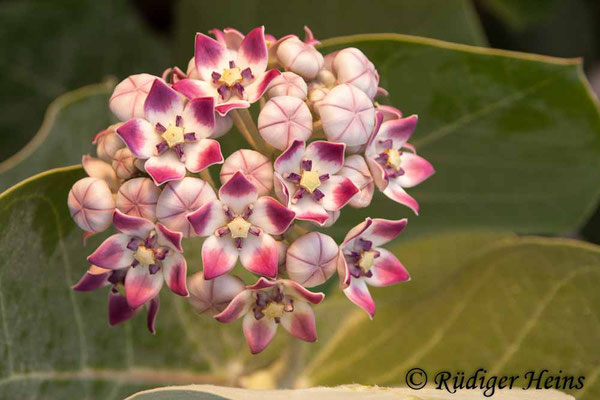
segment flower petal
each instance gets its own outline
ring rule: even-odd
[[[268,234],[264,232],[258,236],[250,235],[243,240],[242,247],[240,251],[240,260],[242,265],[248,270],[256,274],[266,276],[270,278],[275,278],[277,274],[278,264],[278,247],[275,240]]]
[[[253,301],[251,291],[247,290],[243,290],[236,295],[222,312],[213,317],[218,321],[224,323],[229,323],[235,321],[243,315],[247,313]],[[218,279],[226,277],[228,275],[224,275],[207,282],[212,282]]]
[[[274,191],[277,197],[283,204],[287,204],[289,208],[290,196],[294,194],[296,190],[296,188],[294,184],[282,178],[279,173],[274,173]]]
[[[193,212],[188,214],[187,213],[187,218],[197,236],[209,236],[215,233],[215,230],[227,224],[228,220],[223,209],[223,205],[220,201],[215,199],[207,203]]]
[[[304,157],[306,159],[313,161],[312,168],[322,174],[335,174],[344,166],[344,158],[345,144],[341,143],[334,143],[323,141],[315,141],[308,145]]]
[[[256,201],[252,209],[252,213],[248,219],[249,222],[263,229],[268,233],[274,235],[281,234],[286,231],[294,219],[296,214],[271,197],[263,196]]]
[[[139,265],[136,267],[128,269],[125,279],[125,292],[128,303],[130,307],[135,308],[139,307],[156,296],[159,292],[163,285],[163,274],[161,273],[150,274],[149,268]]]
[[[306,303],[301,301],[294,303],[294,308],[293,312],[285,312],[281,318],[281,325],[293,336],[307,342],[313,342],[317,340],[316,328],[314,314],[312,308]]]
[[[270,343],[274,337],[277,329],[277,325],[272,318],[263,317],[259,320],[256,319],[253,314],[249,313],[243,318],[243,331],[249,346],[252,354],[257,354],[264,350]]]
[[[283,284],[284,294],[292,297],[298,300],[307,301],[315,305],[321,303],[325,296],[324,293],[319,292],[315,293],[310,291],[298,283],[292,280],[280,280],[276,281]]]
[[[391,220],[375,218],[376,219],[366,218],[365,221],[351,229],[347,234],[342,245],[353,247],[352,241],[360,237],[365,239],[371,241],[373,246],[379,246],[387,243],[396,238],[403,230],[407,224],[407,219]]]
[[[230,61],[228,52],[224,45],[206,35],[197,32],[195,40],[195,48],[194,57],[196,70],[201,79],[208,82],[210,81],[212,72],[222,73],[223,69],[228,68],[228,62]]]
[[[418,120],[418,115],[411,115],[411,116],[404,118],[392,120],[383,123],[375,139],[380,142],[384,142],[391,139],[393,143],[393,148],[401,148],[409,139],[412,135],[416,127]]]
[[[171,253],[166,256],[162,263],[163,273],[164,279],[167,285],[172,292],[181,296],[187,297],[189,294],[186,284],[187,264],[184,256],[180,253]]]
[[[296,140],[277,158],[274,164],[275,171],[284,176],[291,173],[300,173],[300,165],[305,152],[305,142]]]
[[[105,181],[113,191],[117,191],[119,187],[119,183],[115,171],[110,164],[100,159],[87,155],[82,155],[82,165],[86,173],[91,177],[97,178]]]
[[[144,104],[145,118],[152,124],[160,123],[167,128],[171,124],[175,124],[176,116],[182,114],[184,103],[182,96],[170,87],[163,81],[159,79],[155,79]]]
[[[242,109],[249,108],[251,104],[247,101],[243,100],[239,100],[235,101],[231,101],[220,103],[215,106],[215,111],[221,116],[226,116],[229,111],[236,109]]]
[[[340,175],[347,177],[356,185],[359,191],[350,201],[349,203],[352,207],[361,208],[367,207],[370,203],[372,199],[374,190],[373,178],[372,178],[366,162],[363,156],[359,155],[351,155],[345,159],[344,167],[340,171]]]
[[[371,277],[365,278],[369,285],[382,287],[391,285],[393,284],[410,280],[410,276],[408,272],[394,254],[383,248],[377,248],[380,254],[375,260],[373,267],[369,270],[374,274]]]
[[[229,237],[219,237],[212,235],[207,238],[203,243],[202,252],[203,268],[204,278],[208,280],[222,275],[230,271],[235,265],[238,258],[238,250],[235,246],[233,240]]]
[[[90,291],[107,286],[111,283],[107,280],[112,273],[112,270],[107,270],[101,269],[107,272],[99,273],[91,273],[89,269],[80,279],[76,284],[72,286],[72,289],[76,291]]]
[[[242,149],[234,152],[225,160],[220,172],[220,179],[222,184],[226,184],[237,171],[241,171],[257,189],[259,195],[266,195],[270,192],[273,185],[273,168],[270,159],[256,151],[247,149]]]
[[[157,315],[159,310],[160,302],[160,298],[161,297],[157,296],[152,299],[146,304],[147,308],[147,328],[151,334],[156,334],[155,324]]]
[[[352,278],[349,287],[343,290],[344,294],[355,304],[362,308],[368,313],[370,318],[372,319],[375,313],[375,304],[368,289],[367,285],[365,280],[360,278],[358,279]]]
[[[133,252],[126,247],[132,238],[127,235],[118,233],[111,236],[104,241],[87,259],[92,264],[105,269],[121,269],[129,266],[134,262]]]
[[[304,197],[300,199],[294,204],[290,204],[289,208],[296,213],[296,219],[313,221],[321,225],[325,223],[328,219],[329,215],[322,205],[316,202],[308,196],[304,196]]]
[[[160,136],[156,133],[155,128],[150,122],[140,118],[133,118],[116,129],[117,134],[125,143],[132,153],[137,157],[142,159],[146,159],[156,154],[156,147],[161,141]]]
[[[213,97],[215,100],[219,95],[215,87],[210,83],[202,80],[194,79],[182,79],[177,82],[173,85],[173,89],[190,99],[200,98],[205,97]]]
[[[226,274],[210,280],[205,280],[202,273],[198,272],[188,279],[188,288],[190,293],[189,302],[198,314],[203,314],[216,315],[224,311],[236,296],[245,290],[244,282],[236,276]],[[220,322],[232,322],[226,320]]]
[[[333,274],[336,270],[339,249],[336,243],[331,237],[319,232],[310,232],[295,240],[288,248],[286,262],[286,270],[290,278],[305,287],[313,287],[325,283]]]
[[[228,182],[221,186],[219,193],[219,199],[237,215],[242,214],[248,205],[252,204],[257,200],[258,192],[255,186],[245,177],[243,173],[238,171],[232,177]]]
[[[404,174],[394,179],[403,187],[408,188],[415,186],[422,182],[431,176],[435,171],[432,165],[425,159],[415,154],[408,152],[404,152],[401,156],[401,167],[404,171]]]
[[[224,159],[221,150],[219,142],[213,139],[202,139],[193,143],[185,144],[184,146],[185,162],[186,169],[194,173],[199,172],[212,165],[223,163]]]
[[[215,102],[214,98],[210,97],[201,97],[197,98],[194,98],[187,103],[182,113],[184,127],[186,133],[193,132],[197,139],[207,138],[211,135],[215,127],[215,114],[214,110]]]
[[[121,293],[116,290],[112,290],[109,292],[108,307],[108,314],[109,324],[113,326],[126,321],[134,317],[142,308],[134,308],[130,307],[125,297]]]
[[[266,43],[264,33],[264,26],[253,29],[245,36],[240,45],[237,56],[236,66],[243,70],[250,67],[252,74],[257,75],[265,71],[268,63],[268,56]]]
[[[177,156],[174,151],[167,151],[159,156],[152,156],[145,162],[144,167],[146,171],[153,179],[156,185],[160,185],[168,181],[179,180],[185,177],[186,173],[186,166]]]
[[[375,108],[383,114],[383,122],[386,122],[391,120],[398,119],[402,118],[402,112],[398,109],[394,107],[386,105],[379,105]]]
[[[167,227],[160,223],[156,224],[157,243],[162,246],[165,246],[169,248],[174,251],[183,252],[183,249],[181,244],[183,236],[181,232],[175,232],[168,229]]]
[[[262,97],[269,87],[271,82],[276,78],[281,75],[281,72],[275,69],[272,69],[258,75],[253,82],[245,87],[245,97],[249,103],[253,103],[257,101]]]
[[[323,208],[328,211],[333,211],[338,210],[345,206],[359,191],[359,190],[349,178],[341,176],[331,176],[327,181],[323,182],[319,188],[324,195],[321,201]]]
[[[127,215],[116,209],[113,218],[113,226],[121,232],[127,235],[145,239],[154,229],[154,224],[146,219],[139,217]]]
[[[395,179],[392,179],[387,186],[383,192],[384,195],[400,204],[402,204],[408,207],[417,215],[419,214],[419,205],[417,201],[405,191]]]

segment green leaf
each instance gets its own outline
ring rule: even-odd
[[[228,3],[212,4],[209,8],[205,3],[192,0],[180,0],[177,6],[176,12],[177,22],[176,29],[178,61],[185,64],[192,57],[193,39],[196,32],[207,33],[210,29],[230,26],[246,32],[257,26],[265,25],[267,32],[279,37],[292,33],[300,34],[304,25],[309,26],[318,39],[358,33],[385,32],[395,32],[429,37],[461,43],[484,46],[487,42],[471,0],[421,0],[417,1],[405,0],[382,0],[371,2],[366,6],[362,0],[289,0],[284,2],[276,0],[248,0],[236,2],[235,7]]]
[[[375,34],[344,37],[324,41],[321,50],[326,53],[345,47],[355,46],[364,51],[377,67],[382,78],[381,85],[390,91],[390,97],[384,101],[399,108],[407,115],[419,114],[419,124],[411,141],[422,156],[431,161],[437,174],[415,188],[406,190],[421,204],[421,216],[410,220],[409,233],[436,232],[460,228],[494,228],[527,233],[562,233],[577,229],[584,223],[597,204],[600,186],[597,172],[600,168],[600,117],[597,100],[592,93],[581,69],[581,60],[570,60],[464,46],[427,39],[391,34]],[[412,214],[405,207],[397,206],[379,194],[369,208],[343,213],[341,223],[336,224],[332,232],[338,237],[367,216],[403,217]],[[385,214],[373,214],[373,210],[386,210]]]

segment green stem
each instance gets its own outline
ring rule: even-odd
[[[256,150],[264,155],[269,156],[272,154],[272,147],[265,142],[260,135],[256,126],[248,109],[233,109],[230,113],[236,126],[250,145]]]

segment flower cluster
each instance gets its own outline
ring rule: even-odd
[[[88,176],[74,183],[67,200],[71,215],[86,237],[112,228],[117,229],[88,257],[89,269],[73,288],[82,292],[109,286],[108,317],[111,325],[126,321],[146,306],[148,329],[154,333],[161,289],[165,283],[170,292],[187,298],[197,313],[210,315],[225,324],[241,318],[244,332],[252,353],[260,352],[273,340],[278,324],[298,339],[311,342],[317,339],[313,309],[325,296],[307,289],[324,284],[337,272],[343,294],[373,317],[376,308],[367,286],[385,286],[409,280],[409,274],[397,258],[382,246],[400,234],[407,221],[369,218],[349,231],[342,243],[312,228],[333,226],[344,207],[368,208],[377,187],[384,195],[418,213],[418,202],[405,191],[428,178],[435,170],[408,142],[416,126],[417,116],[403,117],[398,109],[374,101],[388,92],[379,87],[380,77],[372,62],[357,48],[348,48],[323,56],[315,46],[319,43],[307,27],[304,41],[293,34],[277,39],[258,27],[245,35],[234,29],[212,30],[213,38],[198,32],[193,55],[185,72],[177,67],[167,69],[160,77],[147,74],[132,75],[116,86],[108,106],[120,121],[95,135],[96,157],[84,155],[81,162]],[[230,131],[234,124],[252,149],[239,149],[224,157],[218,139]],[[202,269],[188,278],[183,239],[186,246],[201,245]],[[234,274],[238,260],[255,280],[247,283]],[[214,181],[208,168],[219,165],[219,186]],[[254,103],[259,115],[256,122],[248,110]]]

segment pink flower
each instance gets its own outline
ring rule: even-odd
[[[367,218],[366,220],[349,231],[340,247],[342,254],[338,268],[341,283],[345,295],[354,303],[365,310],[372,319],[375,313],[375,304],[369,292],[367,285],[382,287],[409,280],[410,276],[404,267],[392,253],[380,247],[397,237],[406,226],[408,220],[402,219],[397,221]]]
[[[236,172],[241,171],[256,188],[260,196],[269,194],[273,186],[273,167],[270,159],[256,151],[247,149],[242,149],[234,152],[225,160],[220,172],[220,178],[221,184],[227,183],[233,176]]]
[[[305,141],[312,135],[313,123],[311,112],[305,102],[300,98],[289,96],[278,96],[271,99],[263,106],[258,117],[258,129],[260,134],[265,141],[274,147],[283,151],[295,140]]]
[[[328,211],[335,211],[341,209],[358,192],[358,188],[353,184],[351,180],[338,174],[344,163],[344,155],[345,145],[340,143],[333,143],[322,141],[313,142],[306,147],[304,141],[294,141],[287,150],[280,155],[275,162],[275,190],[280,200],[296,213],[296,219],[313,221],[322,225],[329,219]]]
[[[113,270],[105,269],[92,265],[79,281],[72,289],[78,291],[90,291],[112,285],[108,298],[108,314],[109,324],[113,326],[131,319],[141,311],[142,306],[132,308],[127,301],[126,297],[120,291],[124,284],[124,279],[127,273],[127,269]],[[145,302],[147,318],[147,329],[153,334],[155,334],[155,323],[159,307],[160,300],[158,295]]]
[[[284,72],[272,81],[267,92],[267,97],[272,98],[279,96],[291,96],[296,97],[302,100],[306,100],[308,88],[306,83],[303,78],[292,72]]]
[[[405,192],[404,188],[409,188],[417,185],[429,177],[435,172],[433,166],[426,160],[416,154],[413,147],[407,143],[415,128],[418,118],[414,115],[405,118],[393,119],[383,122],[383,115],[378,112],[378,123],[365,151],[366,160],[376,185],[386,196],[395,201],[408,207],[418,215],[419,206],[416,200]]]
[[[86,177],[76,182],[73,186],[68,195],[68,205],[71,216],[77,225],[86,232],[95,233],[104,231],[109,227],[112,221],[112,217],[115,207],[115,201],[110,188],[104,180],[92,177]]]
[[[135,118],[130,120],[117,129],[117,133],[126,144],[135,157],[147,160],[144,165],[145,170],[149,173],[157,185],[169,181],[182,179],[186,173],[186,169],[192,172],[198,172],[212,165],[223,161],[219,143],[211,139],[206,139],[212,134],[215,125],[214,110],[214,100],[210,98],[197,98],[185,103],[181,96],[161,80],[155,79],[144,105],[145,118]]]
[[[353,48],[346,48],[336,53],[332,61],[332,72],[336,75],[338,83],[342,84],[347,83],[352,85],[363,91],[371,100],[376,96],[379,82],[379,76],[373,64],[359,49]]]
[[[226,274],[210,280],[205,280],[202,272],[198,272],[188,279],[188,285],[190,293],[189,302],[197,313],[202,314],[216,315],[221,312],[227,307],[234,297],[245,289],[244,283],[239,277]]]
[[[109,100],[109,106],[112,112],[122,121],[126,121],[132,118],[144,118],[144,104],[154,80],[159,78],[149,74],[143,73],[129,76],[116,86]]]
[[[335,272],[338,261],[339,251],[338,245],[331,237],[319,232],[310,232],[296,239],[288,248],[286,260],[286,272],[290,278],[305,287],[313,287],[325,283]]]
[[[275,241],[271,235],[282,234],[289,226],[294,218],[294,212],[287,209],[273,198],[265,196],[259,198],[257,189],[240,171],[219,189],[219,199],[208,203],[191,213],[187,217],[197,235],[209,237],[203,242],[202,253],[204,278],[208,280],[222,275],[233,269],[239,256],[242,265],[248,270],[256,274],[274,278],[277,274],[278,258],[278,249]]]
[[[348,177],[357,187],[360,191],[350,200],[349,205],[356,208],[362,208],[367,207],[371,203],[374,191],[374,185],[373,180],[366,162],[363,156],[357,154],[346,157],[343,168],[340,171],[340,175]]]
[[[96,146],[96,153],[99,158],[107,162],[112,162],[113,159],[117,151],[126,146],[123,142],[116,134],[116,129],[122,125],[122,123],[118,123],[112,125],[96,134],[93,139],[92,143]]]
[[[187,296],[186,277],[187,265],[182,253],[181,241],[182,237],[181,233],[171,231],[159,223],[155,224],[145,219],[124,214],[116,209],[113,219],[113,224],[121,233],[114,234],[104,241],[87,259],[90,263],[104,269],[115,270],[127,269],[124,283],[127,302],[131,308],[137,308],[158,295],[164,280],[171,291],[181,296]]]
[[[314,314],[308,303],[318,304],[324,299],[324,294],[310,292],[294,281],[284,280],[271,281],[261,277],[254,285],[249,286],[235,297],[224,311],[214,317],[219,321],[229,323],[243,317],[243,331],[250,348],[251,354],[256,354],[262,351],[267,347],[274,337],[279,323],[292,335],[304,341],[313,342],[317,339]]]
[[[196,36],[194,60],[196,68],[197,79],[186,79],[180,80],[174,84],[174,88],[189,98],[208,97],[214,98],[216,103],[215,110],[222,115],[226,115],[230,110],[238,108],[247,108],[261,97],[267,89],[271,81],[281,73],[274,69],[267,71],[268,55],[263,26],[254,29],[244,37],[235,53],[228,49],[226,44],[199,33]]]
[[[276,52],[277,58],[280,64],[284,67],[286,71],[291,71],[301,76],[307,80],[314,80],[323,67],[324,59],[322,55],[313,45],[302,42],[297,36],[291,36],[278,44]]]
[[[155,222],[156,220],[156,211],[157,203],[161,190],[148,178],[140,177],[125,181],[118,190],[116,198],[116,205],[119,210],[125,214],[146,219]]]

